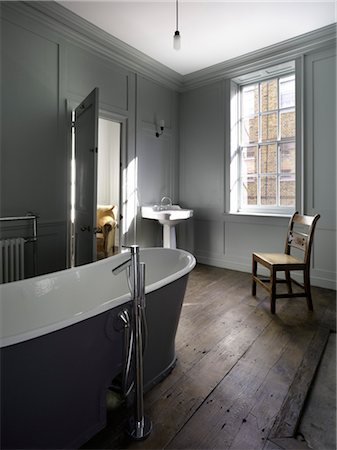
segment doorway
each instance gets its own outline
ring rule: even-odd
[[[120,252],[120,207],[121,153],[121,138],[122,124],[109,118],[99,117],[98,124],[98,149],[97,172],[97,223],[96,227],[97,259],[101,259]]]

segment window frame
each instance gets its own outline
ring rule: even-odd
[[[302,186],[303,180],[302,148],[303,138],[302,132],[303,90],[303,61],[301,57],[284,63],[278,63],[276,67],[271,64],[266,68],[259,69],[254,72],[247,73],[243,72],[226,80],[226,95],[227,101],[226,118],[226,133],[227,137],[226,142],[227,151],[226,164],[226,205],[225,212],[229,214],[273,216],[289,216],[296,210],[303,211],[303,190]],[[257,157],[259,161],[259,147],[268,141],[261,142],[259,134],[258,142],[241,146],[239,132],[241,118],[240,91],[243,87],[272,79],[285,77],[289,75],[295,75],[295,132],[295,139],[280,141],[280,126],[278,126],[278,137],[273,142],[278,146],[282,143],[295,142],[295,206],[264,206],[248,205],[242,208],[241,199],[241,162],[240,153],[241,149],[255,146],[257,150]],[[276,172],[277,186],[277,195],[279,195],[280,174]],[[278,105],[278,111],[286,111],[294,108],[290,107],[280,109]],[[259,106],[258,116],[260,121],[263,114]],[[280,92],[278,92],[278,104],[279,103]],[[260,88],[259,90],[259,104],[260,102]],[[246,81],[240,81],[246,77]],[[279,158],[279,147],[278,152],[277,158]],[[279,113],[278,122],[281,114]],[[283,68],[289,66],[284,70]]]

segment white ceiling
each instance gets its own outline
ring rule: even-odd
[[[173,49],[173,36],[175,29],[175,19],[176,0],[140,1],[115,0],[105,1],[60,1],[59,3],[105,31],[183,75],[282,41],[336,22],[336,0],[319,1],[267,0],[256,1],[252,0],[240,1],[202,1],[180,0],[178,4],[179,18],[179,30],[181,34],[181,49],[177,51]]]

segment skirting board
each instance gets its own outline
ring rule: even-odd
[[[252,270],[251,263],[243,262],[239,262],[234,259],[223,258],[201,255],[194,253],[195,258],[196,258],[198,263],[204,264],[212,266],[224,268],[244,272],[251,273]],[[318,276],[313,269],[311,272],[311,285],[328,289],[337,290],[336,275],[337,274],[333,274],[334,278],[319,276]],[[298,281],[301,281],[300,276]],[[293,277],[296,279],[296,276]]]

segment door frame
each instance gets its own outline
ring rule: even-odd
[[[97,86],[88,94],[74,110],[74,121],[71,129],[76,131],[71,135],[75,137],[74,155],[75,157],[75,169],[80,171],[75,173],[75,201],[74,205],[75,209],[74,234],[74,262],[76,266],[86,264],[95,261],[97,248],[95,231],[96,227],[97,205],[97,164],[98,142],[99,100],[99,89]],[[84,192],[88,195],[86,197],[82,196]]]

